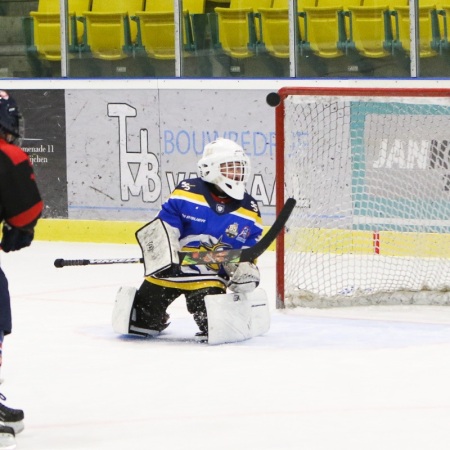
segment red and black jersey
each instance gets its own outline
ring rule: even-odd
[[[32,229],[40,216],[43,208],[43,203],[36,183],[32,165],[26,153],[17,146],[0,139],[0,222],[4,220],[13,227],[24,229]]]

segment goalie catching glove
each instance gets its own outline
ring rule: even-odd
[[[232,292],[241,293],[245,293],[252,292],[259,285],[260,279],[260,275],[258,267],[254,264],[250,262],[244,262],[239,264],[230,263],[223,266],[230,278],[228,287]]]

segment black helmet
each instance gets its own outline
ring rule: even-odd
[[[15,101],[6,91],[0,90],[0,130],[11,134],[16,137],[19,137],[19,120],[21,117],[17,105]]]

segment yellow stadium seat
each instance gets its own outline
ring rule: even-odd
[[[137,46],[144,49],[147,55],[152,58],[162,60],[168,60],[175,59],[175,34],[174,11],[174,4],[173,0],[147,0],[146,3],[145,11],[136,13],[135,20],[138,22],[140,41]],[[183,24],[183,40],[185,49],[189,50],[193,49],[192,24],[193,15],[205,13],[205,0],[183,0],[184,19]]]
[[[205,14],[206,0],[183,0],[183,11],[187,11],[191,14]]]
[[[133,18],[139,23],[140,29],[140,46],[145,47],[145,51],[150,57],[158,59],[175,59],[175,43],[174,4],[173,0],[146,0],[144,12],[137,14]],[[194,49],[195,44],[193,30],[194,26],[197,21],[195,15],[205,13],[206,0],[183,0],[183,10],[185,14],[183,24],[183,41],[186,49]]]
[[[247,8],[251,8],[254,10],[256,10],[260,8],[268,8],[272,7],[272,1],[274,0],[231,0],[230,4],[230,8],[238,9]]]
[[[436,5],[430,5],[426,6],[418,6],[418,12],[419,28],[420,32],[419,37],[419,56],[422,58],[432,57],[437,55],[439,53],[434,49],[439,47],[439,43],[440,39],[435,20],[436,9]],[[396,25],[398,32],[398,40],[404,50],[409,53],[410,51],[410,25],[409,6],[395,6],[394,15],[396,18]]]
[[[165,60],[175,59],[175,34],[174,15],[173,11],[166,12],[162,11],[158,12],[145,12],[136,12],[136,17],[138,18],[140,42],[139,43],[145,50],[148,56],[156,59]]]
[[[383,6],[350,6],[349,10],[351,14],[352,32],[352,39],[355,46],[359,53],[364,56],[370,58],[382,58],[392,54],[392,33],[390,27],[390,12],[387,4]]]
[[[336,5],[342,5],[344,10],[343,15],[344,19],[343,19],[345,27],[345,31],[346,39],[350,42],[352,32],[351,28],[349,11],[349,7],[357,6],[361,6],[363,0],[316,0],[316,6],[323,7],[336,7]]]
[[[150,12],[167,12],[174,11],[174,1],[172,0],[146,0],[145,5],[145,11]]]
[[[384,7],[387,3],[389,6],[389,11],[394,10],[396,6],[408,6],[410,0],[388,0],[390,1],[384,0],[362,0],[362,6],[377,7]],[[396,21],[395,17],[394,17],[391,12],[391,16],[389,26],[392,32],[392,38],[398,35],[396,25]]]
[[[150,12],[165,12],[174,11],[174,0],[146,0],[145,11]],[[192,14],[200,14],[205,12],[205,8],[206,0],[183,0],[183,10],[188,11]]]
[[[143,10],[143,0],[92,0],[92,11],[87,11],[83,13],[86,22],[87,42],[93,57],[106,60],[117,60],[125,58],[131,54],[137,35],[137,26],[135,22],[129,20],[129,16]]]
[[[277,58],[289,58],[289,18],[288,9],[268,8],[270,9],[259,9],[258,11],[261,17],[262,35],[261,39],[264,46],[268,53]]]
[[[256,36],[256,40],[259,41],[261,40],[261,28],[260,17],[257,11],[258,9],[263,8],[263,9],[272,7],[272,0],[231,0],[230,4],[230,8],[235,9],[248,9],[248,8],[252,9],[253,15],[254,24]]]
[[[323,7],[335,7],[338,5],[342,5],[344,9],[345,10],[352,6],[361,6],[363,0],[344,0],[340,1],[332,0],[315,0],[317,1],[316,6]]]
[[[242,59],[251,57],[255,55],[255,49],[256,37],[253,20],[253,12],[252,8],[240,9],[224,8],[216,7],[215,11],[217,15],[218,27],[218,40],[223,52],[233,58]]]
[[[304,8],[307,16],[307,35],[311,50],[318,56],[324,58],[335,58],[344,55],[346,51],[345,27],[342,14],[344,6],[340,5],[335,7],[326,7]]]
[[[60,35],[61,31],[60,22],[60,4],[59,0],[40,0],[38,4],[38,11],[31,11],[30,15],[33,21],[33,35],[34,45],[40,57],[52,61],[57,61],[61,60],[61,46]],[[82,23],[76,21],[76,16],[85,11],[90,9],[91,0],[69,0],[68,7],[68,11],[69,21],[68,25],[69,31],[69,51],[80,51],[83,41],[84,28]]]
[[[388,1],[384,0],[362,0],[362,2],[360,6],[381,7],[385,6],[387,4],[389,5],[389,9],[392,9],[392,5],[408,6],[408,0],[392,0]]]
[[[305,25],[305,16],[303,13],[305,7],[317,7],[317,0],[298,0],[297,3],[298,13],[300,13],[298,16],[298,25],[299,33],[302,39],[306,40],[307,35]],[[272,0],[272,9],[289,9],[289,0]]]
[[[298,15],[298,27],[300,36],[303,41],[307,41],[308,38],[307,33],[306,19],[305,8],[313,8],[317,6],[317,0],[298,0],[297,3],[299,17]],[[273,7],[285,8],[289,8],[288,0],[274,0]],[[280,6],[284,4],[286,6]]]
[[[279,58],[289,58],[289,12],[287,8],[282,9],[274,8],[270,8],[266,9],[259,9],[262,26],[262,43],[265,49],[273,56]],[[306,41],[305,37],[301,35],[300,26],[297,30],[297,40],[296,44],[300,54],[302,54],[305,47],[309,48],[309,45],[304,41]],[[303,21],[303,18],[298,19]]]
[[[319,5],[317,4],[318,0],[297,0],[297,5],[298,11],[302,11],[304,7],[315,7]],[[283,9],[288,9],[289,7],[289,0],[273,0],[272,7],[272,8]]]

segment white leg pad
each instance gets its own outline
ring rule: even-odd
[[[133,303],[137,289],[133,287],[122,286],[117,293],[114,305],[112,316],[112,327],[115,332],[121,334],[129,334],[130,321]]]
[[[251,334],[251,337],[254,337],[262,335],[268,332],[270,328],[270,313],[269,304],[266,293],[263,289],[259,288],[251,292],[246,294],[247,300],[249,300],[251,304],[251,326],[250,330]]]
[[[259,288],[250,293],[237,293],[205,296],[205,301],[208,317],[208,344],[214,345],[223,343],[240,342],[265,333],[270,329],[270,313],[266,294],[264,290]]]

